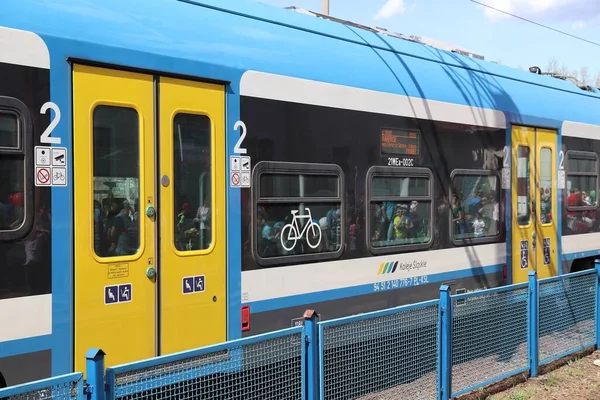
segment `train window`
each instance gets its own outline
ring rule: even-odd
[[[517,222],[519,226],[524,226],[529,224],[531,220],[531,196],[530,185],[531,187],[530,178],[530,149],[526,146],[518,146],[517,151],[517,166],[516,170],[517,174]]]
[[[433,218],[432,197],[432,172],[426,168],[403,168],[375,166],[370,168],[367,175],[367,190],[369,202],[368,214],[366,219],[367,223],[368,246],[373,253],[386,253],[424,248],[428,248],[432,241]]]
[[[339,179],[337,176],[317,175],[301,175],[283,174],[263,173],[260,179],[260,197],[275,198],[324,197],[331,197],[335,198],[339,197]]]
[[[0,174],[2,178],[0,182],[0,240],[11,240],[21,238],[27,234],[33,222],[33,189],[31,179],[32,174],[30,165],[27,161],[28,156],[31,156],[31,141],[27,138],[31,137],[32,126],[29,112],[26,106],[19,100],[12,98],[0,96]]]
[[[0,114],[0,149],[3,148],[16,149],[20,148],[20,142],[21,144],[20,135],[21,135],[18,122],[19,120],[18,114],[8,111],[2,111]]]
[[[548,224],[552,223],[553,216],[552,203],[552,168],[553,162],[552,149],[543,146],[540,151],[540,180],[539,184],[540,190],[540,212],[539,221],[543,224]]]
[[[212,162],[211,139],[211,121],[206,115],[181,114],[175,115],[173,128],[174,142],[173,164],[174,170],[173,180],[174,198],[175,231],[174,239],[176,248],[181,251],[191,251],[208,249],[212,241]]]
[[[253,252],[258,263],[262,265],[269,265],[302,261],[314,259],[329,259],[337,257],[342,253],[344,239],[342,194],[343,190],[343,172],[339,166],[327,164],[306,164],[279,162],[259,162],[254,169],[253,186],[254,205]]]
[[[132,108],[100,105],[95,108],[93,114],[93,179],[94,213],[92,217],[94,229],[94,246],[96,254],[101,257],[112,257],[132,255],[136,254],[140,247],[140,225],[141,221],[140,184],[140,148],[139,117],[137,111]]]
[[[598,206],[597,190],[598,178],[598,157],[596,153],[588,152],[568,151],[566,157],[566,173],[567,177],[566,188],[568,193],[567,202],[567,210],[574,211],[595,210]],[[569,214],[570,217],[575,217],[575,214]]]
[[[500,219],[500,180],[495,171],[487,170],[454,170],[451,175],[451,193],[450,197],[451,213],[451,236],[455,245],[464,244],[466,239],[470,243],[496,241],[500,233],[501,226]]]

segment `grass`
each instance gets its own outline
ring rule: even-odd
[[[600,400],[600,367],[593,364],[594,360],[600,359],[600,350],[592,352],[586,352],[579,355],[572,355],[575,357],[568,361],[557,362],[556,366],[546,365],[537,378],[508,380],[503,384],[499,384],[495,389],[492,385],[488,388],[479,389],[467,395],[461,396],[460,400],[561,400],[565,399],[582,400]]]

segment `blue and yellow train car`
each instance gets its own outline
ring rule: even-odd
[[[84,369],[84,354],[91,346],[104,349],[108,366],[292,326],[307,307],[318,310],[323,320],[434,298],[441,283],[450,284],[455,293],[525,281],[530,269],[545,277],[590,267],[600,248],[598,189],[600,138],[600,93],[553,77],[513,69],[407,41],[367,29],[242,0],[162,0],[146,1],[4,0],[0,11],[0,386]]]

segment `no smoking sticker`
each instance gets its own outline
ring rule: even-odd
[[[51,170],[50,168],[42,167],[37,167],[36,170],[35,181],[35,185],[38,186],[50,186],[51,184]]]
[[[241,180],[240,173],[238,172],[232,172],[231,174],[230,183],[231,187],[240,187],[241,185]]]

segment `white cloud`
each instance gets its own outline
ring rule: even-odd
[[[588,24],[584,21],[577,21],[573,24],[573,28],[576,29],[584,29],[587,25]]]
[[[596,21],[600,19],[600,1],[594,0],[487,0],[482,0],[483,3],[503,11],[523,17],[549,21],[569,21],[577,24],[577,27],[590,21]],[[511,17],[503,13],[499,12],[487,7],[482,7],[486,16],[493,21]]]
[[[394,16],[404,13],[406,9],[404,2],[404,0],[387,0],[386,2],[374,17],[375,20],[388,19]]]

